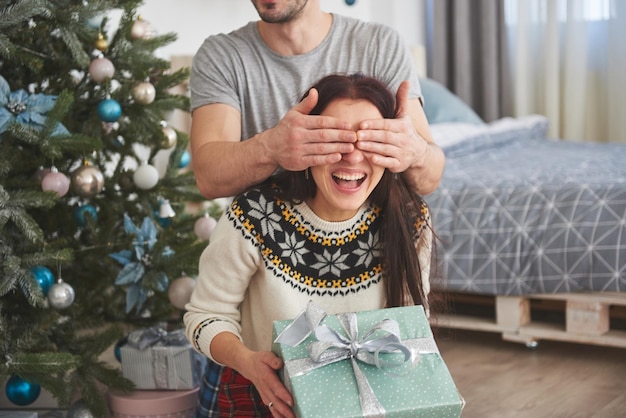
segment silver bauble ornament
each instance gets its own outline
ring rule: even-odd
[[[177,140],[177,135],[176,130],[168,126],[163,126],[162,128],[163,138],[161,143],[161,147],[164,149],[169,149],[173,148],[176,144]]]
[[[133,180],[135,184],[139,189],[146,190],[152,189],[158,182],[159,178],[159,174],[157,168],[149,164],[144,162],[137,168],[133,175]]]
[[[64,309],[72,305],[74,301],[75,295],[74,289],[70,285],[66,283],[61,280],[60,279],[57,283],[51,286],[48,292],[48,300],[51,306],[56,309]]]
[[[204,241],[208,241],[217,223],[215,219],[207,215],[197,219],[194,225],[194,232],[198,238]]]
[[[100,193],[104,186],[104,176],[98,167],[90,165],[83,165],[75,170],[71,175],[72,191],[77,195],[81,197],[93,197]]]
[[[171,282],[168,289],[168,297],[171,304],[178,309],[183,310],[185,309],[185,305],[189,302],[191,295],[196,285],[196,281],[192,278],[187,276],[183,276]]]
[[[115,72],[115,68],[113,64],[109,59],[102,57],[98,57],[92,61],[89,67],[89,73],[91,78],[98,83],[101,83],[114,77]]]
[[[83,400],[80,400],[71,405],[71,406],[67,413],[67,418],[94,418],[93,413],[89,409],[86,404]]]
[[[145,105],[151,104],[154,100],[156,95],[156,89],[151,83],[147,82],[141,82],[134,86],[132,90],[132,95],[136,102]]]

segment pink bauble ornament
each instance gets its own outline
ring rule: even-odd
[[[133,175],[133,180],[135,184],[139,189],[146,190],[152,189],[158,182],[159,178],[159,174],[157,169],[153,166],[149,164],[144,162],[136,170]]]
[[[147,82],[141,82],[134,86],[132,90],[132,95],[135,100],[139,103],[145,105],[151,104],[155,100],[156,94],[156,89],[151,83]]]
[[[98,83],[101,83],[112,78],[115,73],[115,68],[113,64],[109,59],[102,57],[98,57],[92,61],[89,67],[89,73],[92,79]]]
[[[56,193],[57,197],[61,197],[67,194],[69,190],[70,186],[70,180],[64,173],[59,172],[57,168],[53,166],[51,169],[50,173],[46,174],[43,179],[41,185],[43,191],[52,191]]]
[[[208,241],[214,230],[217,223],[217,221],[213,218],[208,215],[205,215],[197,220],[194,225],[194,232],[198,238],[204,241]]]
[[[191,278],[187,276],[184,276],[179,278],[172,281],[168,289],[168,297],[171,304],[178,309],[183,310],[185,309],[185,305],[189,302],[191,295],[195,287],[196,283],[195,279]]]

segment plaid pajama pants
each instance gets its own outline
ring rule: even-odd
[[[196,418],[214,418],[218,417],[218,407],[217,400],[220,381],[223,367],[209,359],[207,359],[207,363],[200,386],[198,403],[196,411]]]
[[[269,409],[262,401],[258,392],[251,382],[234,370],[217,364],[209,360],[202,380],[196,418],[218,418],[241,417],[272,417]]]

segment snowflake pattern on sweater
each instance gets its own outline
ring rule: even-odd
[[[300,292],[310,295],[344,295],[350,292],[357,292],[382,280],[379,241],[381,222],[381,208],[369,205],[347,229],[334,231],[319,229],[306,219],[297,207],[289,202],[278,199],[269,189],[262,190],[254,189],[237,198],[231,205],[227,213],[228,218],[247,240],[251,241],[261,252],[266,268],[272,271],[274,275]],[[427,209],[424,203],[421,217],[416,222],[416,238],[426,225]]]

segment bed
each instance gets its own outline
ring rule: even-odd
[[[425,198],[431,207],[435,231],[439,238],[438,255],[441,280],[438,287],[449,297],[451,310],[436,320],[438,326],[498,332],[507,340],[523,342],[533,348],[541,338],[611,346],[626,347],[626,144],[561,141],[548,138],[548,120],[540,115],[503,119],[485,124],[453,94],[430,80],[422,80],[426,109],[434,138],[446,153],[446,166],[440,187]]]

